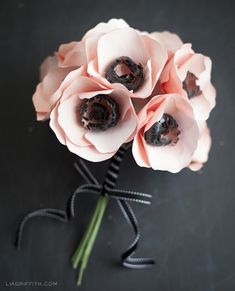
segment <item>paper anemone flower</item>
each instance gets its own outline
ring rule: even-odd
[[[132,104],[130,98],[125,91],[121,90],[121,86],[117,84],[111,89],[105,88],[94,80],[80,75],[79,69],[70,73],[58,89],[54,96],[58,101],[51,113],[50,125],[60,142],[68,147],[70,151],[87,160],[96,162],[106,160],[113,156],[118,150],[122,144],[132,140],[137,126],[137,117]]]
[[[85,35],[80,42],[75,42],[63,45],[59,49],[58,54],[61,66],[65,67],[70,66],[79,66],[86,65],[88,74],[106,86],[110,87],[115,83],[123,84],[123,89],[127,89],[130,93],[131,97],[145,98],[149,96],[153,90],[159,78],[161,72],[167,60],[167,51],[158,40],[154,40],[150,35],[141,33],[130,27],[122,20],[112,20],[107,23],[103,23],[98,25],[87,33]]]
[[[145,107],[140,112],[138,116],[139,120],[139,123],[136,135],[133,142],[133,155],[138,165],[146,167],[150,167],[156,170],[166,170],[174,173],[179,171],[189,165],[197,145],[199,133],[197,123],[195,120],[193,110],[189,102],[177,94],[166,94],[153,97]]]
[[[76,155],[92,162],[104,161],[111,158],[110,164],[103,182],[99,183],[81,158],[77,159],[76,168],[86,183],[78,187],[68,200],[67,211],[48,208],[36,210],[25,217],[19,227],[16,246],[20,246],[23,229],[28,219],[37,216],[48,217],[66,222],[75,215],[75,198],[82,193],[98,194],[98,201],[87,229],[72,258],[73,269],[79,267],[78,286],[80,284],[98,233],[109,198],[115,198],[127,221],[132,227],[135,234],[135,239],[121,256],[122,265],[129,268],[145,268],[154,265],[154,260],[150,258],[134,258],[140,235],[137,220],[129,202],[149,204],[152,195],[116,188],[121,163],[126,152],[131,146],[134,158],[139,166],[176,173],[186,167],[194,171],[199,170],[207,160],[211,144],[210,132],[205,121],[215,105],[215,90],[211,82],[211,59],[193,51],[190,44],[184,44],[177,35],[166,31],[149,33],[133,29],[123,19],[112,19],[106,23],[100,23],[85,34],[82,39],[61,45],[56,53],[44,61],[41,67],[41,79],[33,96],[33,102],[38,120],[50,119],[50,125],[60,142]]]
[[[189,99],[194,109],[195,115],[196,120],[205,120],[208,118],[211,111],[215,105],[215,98],[216,94],[214,86],[211,83],[211,73],[212,63],[210,58],[201,54],[195,53],[191,48],[191,44],[184,44],[180,49],[176,50],[174,55],[165,68],[161,76],[161,86],[162,92],[166,93],[170,93],[174,92],[182,95]]]

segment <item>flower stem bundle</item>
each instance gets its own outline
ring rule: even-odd
[[[95,209],[90,222],[84,235],[81,241],[72,258],[72,260],[73,268],[76,269],[80,263],[80,267],[79,274],[77,284],[81,286],[83,274],[86,267],[97,236],[99,230],[101,225],[102,220],[108,201],[108,196],[106,196],[100,195]]]

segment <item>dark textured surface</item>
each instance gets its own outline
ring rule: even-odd
[[[88,196],[80,199],[76,219],[67,225],[44,219],[36,219],[28,224],[25,230],[22,252],[16,252],[13,246],[14,237],[17,224],[24,214],[40,207],[55,207],[64,208],[66,199],[82,181],[71,165],[76,157],[67,151],[57,140],[47,123],[36,123],[31,101],[31,97],[38,79],[38,68],[43,58],[56,49],[59,44],[80,38],[85,31],[100,21],[105,21],[112,17],[123,17],[133,26],[147,31],[168,29],[179,34],[184,41],[192,42],[196,50],[209,55],[213,60],[213,80],[217,88],[217,106],[208,122],[212,130],[213,144],[209,161],[200,174],[184,170],[178,174],[157,172],[137,167],[129,152],[124,163],[119,182],[119,187],[154,193],[153,206],[134,206],[139,219],[143,237],[138,250],[138,255],[149,255],[157,257],[157,264],[152,270],[139,270],[135,271],[122,268],[118,265],[119,255],[132,239],[132,234],[114,201],[110,203],[108,210],[80,290],[93,291],[101,290],[146,291],[235,291],[235,198],[234,194],[235,138],[234,115],[235,111],[234,82],[234,1],[155,1],[91,1],[93,0],[56,1],[1,1],[0,18],[0,45],[1,53],[0,106],[1,110],[0,161],[1,180],[0,189],[0,290],[34,290],[34,287],[6,287],[6,282],[17,281],[56,281],[59,285],[53,290],[77,290],[75,283],[77,273],[72,270],[69,258],[81,236],[95,203],[95,198]],[[100,179],[108,163],[89,164]]]

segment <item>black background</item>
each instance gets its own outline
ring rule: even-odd
[[[235,291],[235,197],[234,192],[235,138],[234,117],[235,97],[233,88],[235,75],[234,48],[234,1],[191,1],[187,0],[171,1],[164,0],[140,1],[135,0],[71,1],[46,0],[34,1],[4,1],[0,4],[0,105],[0,142],[1,146],[0,157],[1,184],[0,191],[0,290],[35,290],[44,288],[22,287],[5,287],[10,281],[54,281],[58,283],[56,290],[78,290],[75,283],[77,272],[71,269],[70,258],[84,230],[96,201],[95,197],[87,196],[79,200],[76,219],[66,225],[45,219],[36,219],[30,222],[25,229],[22,252],[18,252],[14,249],[13,244],[17,223],[27,212],[42,207],[53,207],[64,208],[67,198],[82,181],[72,166],[75,156],[59,143],[47,123],[36,123],[31,97],[38,80],[38,68],[44,57],[56,50],[59,44],[80,39],[85,32],[99,22],[114,17],[122,17],[132,26],[142,30],[168,30],[178,33],[185,42],[192,42],[194,49],[211,57],[213,61],[213,81],[217,89],[217,105],[209,120],[213,141],[209,161],[200,173],[194,173],[186,169],[177,174],[158,172],[137,167],[129,152],[124,162],[119,182],[120,187],[141,191],[149,192],[155,195],[151,207],[134,205],[135,210],[140,222],[142,237],[137,255],[147,255],[156,257],[157,265],[151,270],[128,270],[119,266],[119,255],[133,238],[130,230],[114,201],[110,203],[80,290],[93,291],[97,290],[152,291]],[[88,163],[101,180],[107,166],[107,162],[99,164]]]

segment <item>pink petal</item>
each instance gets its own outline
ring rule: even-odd
[[[204,120],[208,119],[211,108],[210,104],[206,98],[201,94],[201,95],[191,98],[190,102],[192,105],[194,110],[195,118],[198,120]]]
[[[58,108],[58,122],[60,126],[63,130],[65,134],[67,140],[69,139],[72,143],[76,145],[83,146],[89,144],[89,143],[85,141],[83,137],[84,137],[86,131],[84,127],[82,126],[80,121],[79,118],[79,108],[81,103],[81,99],[80,99],[75,95],[73,95],[64,102],[59,105]]]
[[[146,144],[147,155],[148,155],[150,166],[155,170],[160,170],[169,171],[173,173],[179,172],[179,171],[187,165],[187,161],[184,161],[184,148],[183,143],[179,142],[174,146],[170,146],[158,147]]]
[[[177,34],[172,33],[168,31],[165,31],[161,32],[154,32],[150,34],[151,36],[159,42],[168,50],[174,52],[180,48],[183,44],[182,40],[180,38]]]
[[[61,98],[62,102],[63,101],[67,99],[71,96],[76,94],[80,96],[78,97],[81,99],[87,98],[91,98],[99,94],[108,94],[112,92],[113,91],[112,89],[108,89],[104,87],[100,84],[90,78],[82,76],[78,76],[78,77],[71,80],[70,81],[66,88],[63,89],[63,95]]]
[[[124,28],[129,26],[124,20],[120,19],[112,19],[105,23],[100,23],[92,29],[87,32],[84,36],[82,40],[85,44],[87,57],[88,62],[91,61],[97,57],[97,45],[98,41],[102,35],[106,34],[114,30]]]
[[[185,93],[183,89],[182,88],[182,82],[180,78],[176,69],[176,66],[174,58],[172,58],[168,63],[163,70],[161,75],[160,78],[161,89],[163,93],[177,93],[181,95],[182,95]]]
[[[209,151],[211,146],[211,142],[210,131],[206,124],[206,122],[200,122],[198,123],[199,125],[200,135],[196,150],[195,151],[191,162],[189,166],[190,169],[194,171],[196,171],[200,169],[203,165],[203,163],[207,162],[208,158]]]
[[[99,83],[107,88],[112,88],[113,86],[113,84],[111,84],[107,81],[105,77],[101,75],[100,74],[98,71],[98,60],[96,59],[90,62],[89,63],[87,67],[87,71],[92,77],[92,78],[96,79]],[[125,88],[128,93],[129,91],[123,86],[122,86],[125,91]]]
[[[58,60],[56,56],[48,56],[42,63],[40,67],[40,82],[49,72],[50,71],[54,69],[57,69],[58,67]]]
[[[204,58],[204,56],[200,54],[194,54],[182,65],[180,67],[178,71],[178,73],[182,81],[186,78],[186,75],[188,71],[189,71],[195,75],[199,80],[201,73],[205,71]]]
[[[194,53],[194,52],[191,47],[193,46],[189,43],[185,43],[180,49],[175,52],[174,61],[176,65],[177,66],[179,67],[183,65]]]
[[[144,128],[144,131],[146,131],[152,127],[154,123],[155,123],[160,120],[164,113],[166,109],[167,104],[168,105],[170,105],[165,102],[167,100],[162,101],[161,98],[163,96],[156,96],[155,98],[154,96],[155,102],[154,106],[148,108],[148,117],[146,120],[146,124]],[[157,100],[158,99],[160,100]],[[173,103],[173,100],[172,101]]]
[[[215,107],[216,103],[216,90],[214,86],[210,83],[209,82],[208,86],[203,89],[203,93],[205,97],[208,101],[210,104],[210,110],[211,110]]]
[[[133,141],[132,149],[132,153],[137,164],[142,167],[147,167],[149,168],[150,166],[148,158],[146,151],[145,145],[143,140],[143,136],[140,134],[136,134],[136,135]]]
[[[97,36],[100,37],[100,36],[116,29],[125,28],[130,26],[122,19],[113,19],[115,18],[111,19],[107,22],[108,23],[102,22],[98,24],[93,28],[88,31],[84,36],[82,40],[86,40],[89,38],[93,38],[93,37],[97,38]]]
[[[152,80],[152,67],[150,59],[147,63],[147,64],[144,69],[144,81],[143,83],[137,91],[133,92],[131,92],[131,97],[140,98],[146,98],[150,96],[153,89],[154,85],[156,79]]]
[[[102,153],[98,151],[97,150],[94,146],[90,145],[91,146],[85,146],[83,147],[75,145],[68,141],[67,140],[67,144],[66,144],[69,150],[75,154],[89,161],[94,162],[98,162],[110,159],[115,153],[116,152],[108,153]]]
[[[46,66],[45,63],[42,66],[42,75],[44,75],[48,70],[48,72],[40,83],[39,83],[33,96],[33,102],[35,109],[37,113],[37,120],[42,120],[48,118],[50,113],[52,109],[55,105],[58,99],[58,96],[54,96],[54,94],[67,74],[73,69],[71,68],[62,68],[56,67],[54,63],[53,64],[53,65],[49,67],[47,66],[48,62],[48,58]]]
[[[72,42],[65,44],[60,45],[57,55],[59,60],[59,66],[62,67],[78,67],[86,64],[87,62],[85,46],[85,43],[80,41],[81,42]]]
[[[144,44],[149,57],[146,68],[145,67],[144,74],[145,78],[144,83],[137,91],[131,94],[132,97],[146,98],[147,97],[151,94],[156,84],[165,65],[168,57],[167,52],[162,46],[161,44],[154,40],[148,35],[147,35],[142,34],[141,37]]]
[[[156,41],[155,41],[150,37],[146,35],[144,35],[143,34],[142,39],[145,45],[145,47],[148,53],[149,57],[151,61],[151,65],[152,79],[153,85],[155,85],[157,80],[159,77],[161,73],[163,68],[165,65],[168,58],[167,52],[166,51],[162,45]]]
[[[66,143],[66,139],[65,134],[63,130],[60,126],[58,122],[58,103],[55,108],[51,111],[50,118],[50,123],[49,123],[51,128],[54,132],[57,138],[60,142],[61,144],[65,145]]]

